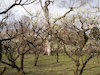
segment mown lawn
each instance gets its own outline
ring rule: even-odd
[[[36,66],[33,66],[34,60],[34,55],[27,55],[25,56],[24,69],[26,73],[27,71],[27,74],[25,75],[73,75],[74,63],[71,59],[70,59],[64,54],[60,54],[59,63],[56,62],[56,56],[46,56],[40,55],[38,63],[38,66],[34,67]],[[90,60],[85,69],[83,73],[83,75],[100,75],[100,58],[95,57],[91,60]],[[6,66],[7,68],[6,73],[5,71],[4,75],[18,75],[17,71],[15,70],[17,69],[12,69],[12,68],[6,65],[4,65],[0,63],[0,69],[2,69],[2,67]],[[17,63],[18,65],[20,62],[20,60],[18,60]]]

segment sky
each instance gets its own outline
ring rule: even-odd
[[[67,11],[69,10],[69,9],[63,6],[62,6],[58,4],[63,4],[61,1],[61,0],[56,0],[55,3],[50,5],[49,8],[50,15],[53,15],[54,18],[62,15]],[[23,8],[23,7],[19,6],[15,6],[14,8],[9,11],[9,13],[13,13],[14,15],[11,16],[15,18],[15,19],[19,19],[21,16],[25,15],[29,15]],[[32,4],[25,6],[26,9],[33,15],[37,13],[39,10],[41,13],[41,8],[39,2],[38,4],[34,3],[35,4]],[[0,9],[1,11],[4,10],[12,4],[13,4],[13,1],[15,0],[0,0]],[[82,7],[78,8],[77,11],[84,11],[82,12],[86,11],[86,9],[90,10],[94,10],[95,9],[91,9],[87,3],[86,5],[85,5]],[[93,0],[93,2],[92,0],[90,4],[93,5],[91,6],[98,5],[98,0]],[[73,11],[75,14],[76,10]],[[46,0],[41,0],[44,1]],[[66,3],[65,5],[67,5]],[[63,1],[65,0],[62,0]],[[100,6],[100,3],[99,4]]]

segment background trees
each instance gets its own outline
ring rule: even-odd
[[[72,59],[75,65],[74,70],[74,75],[82,75],[83,72],[85,67],[90,60],[91,59],[96,55],[99,54],[99,39],[100,41],[99,18],[97,15],[98,15],[99,11],[93,12],[96,14],[94,14],[90,11],[78,11],[86,6],[91,5],[92,8],[91,1],[93,0],[57,0],[59,1],[51,0],[53,1],[47,0],[22,0],[14,0],[6,9],[2,9],[0,12],[1,16],[3,17],[0,23],[0,62],[7,65],[13,67],[11,68],[16,68],[18,72],[20,72],[24,73],[24,58],[25,54],[33,53],[35,54],[34,65],[35,66],[37,66],[38,59],[40,54],[42,54],[43,50],[43,48],[45,49],[44,53],[46,53],[49,55],[53,54],[50,52],[54,52],[56,55],[56,60],[58,63],[59,59],[59,53],[65,53],[68,57]],[[14,8],[16,6],[20,6],[24,8],[24,10],[30,15],[21,17],[22,18],[18,20],[13,22],[6,19],[9,19],[9,14],[10,10]],[[52,6],[57,6],[63,8],[64,6],[65,10],[67,10],[64,14],[59,17],[57,15],[57,18],[51,14],[50,7]],[[35,16],[27,9],[27,5],[31,5],[33,4],[36,3],[35,5],[38,5],[40,10],[36,13],[36,10],[35,12]],[[18,66],[16,62],[19,58],[20,60],[20,66]],[[5,69],[4,67],[4,71],[0,73],[2,73],[6,70]],[[82,58],[86,56],[86,59]],[[5,61],[6,58],[9,61]],[[95,7],[98,9],[99,10],[99,7]],[[1,6],[2,8],[2,3]]]

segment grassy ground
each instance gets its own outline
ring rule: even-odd
[[[25,58],[25,63],[24,61],[25,70],[24,68],[25,72],[29,73],[26,75],[73,75],[73,72],[74,64],[71,59],[69,59],[66,55],[62,54],[64,55],[61,54],[60,56],[59,63],[56,62],[56,56],[46,56],[40,55],[39,61],[38,62],[38,66],[36,67],[33,66],[34,60],[34,56],[32,55],[26,55]],[[83,71],[83,75],[100,75],[100,65],[99,61],[100,63],[100,58],[94,57],[96,58],[94,58],[91,60],[90,61],[87,65],[84,72]],[[18,75],[16,69],[13,69],[8,66],[7,67],[7,69],[5,73],[3,74],[6,75]],[[3,69],[1,68],[7,65],[4,65],[0,63],[0,69]],[[17,64],[19,64],[19,60],[18,59]]]

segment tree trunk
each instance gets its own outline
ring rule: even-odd
[[[83,72],[85,67],[89,60],[93,58],[94,55],[92,55],[89,57],[88,58],[84,63],[80,71],[79,75],[82,75]]]
[[[4,68],[0,73],[0,75],[3,75],[6,70],[6,67],[4,67]]]
[[[59,62],[59,56],[58,49],[56,50],[56,54],[57,56],[56,61]]]
[[[79,56],[77,56],[76,59],[75,64],[75,68],[74,75],[78,75],[79,66],[80,66],[79,60]]]
[[[19,68],[18,73],[17,75],[22,75],[26,73],[21,69],[20,70]]]
[[[82,55],[81,56],[82,66],[84,63]]]
[[[46,42],[47,46],[46,51],[48,55],[51,55],[50,44],[51,43],[47,40]]]
[[[37,66],[38,59],[40,54],[40,52],[39,50],[36,54],[34,62],[34,66]]]
[[[2,45],[0,40],[0,61],[2,58]]]
[[[76,64],[75,69],[74,75],[78,75],[78,71],[79,65],[78,67]]]
[[[21,67],[20,67],[22,71],[24,68],[24,54],[22,54],[21,57]]]
[[[24,52],[21,56],[20,68],[18,70],[18,75],[20,75],[25,74],[24,69]]]

